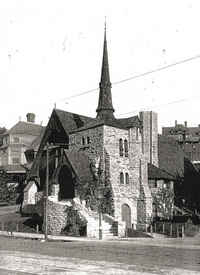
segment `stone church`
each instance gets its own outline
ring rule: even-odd
[[[27,185],[24,192],[24,209],[31,205],[31,209],[43,217],[43,194],[48,182],[48,198],[47,202],[48,232],[56,234],[69,231],[73,225],[69,221],[73,215],[71,213],[76,213],[80,220],[85,221],[85,231],[87,236],[98,237],[99,223],[98,210],[102,216],[101,229],[104,237],[110,234],[124,236],[126,228],[139,229],[144,229],[148,227],[152,216],[152,197],[150,188],[148,184],[148,163],[158,167],[158,145],[157,114],[151,111],[145,111],[136,116],[119,119],[115,117],[115,112],[112,101],[111,84],[109,70],[106,29],[104,35],[102,67],[99,88],[99,96],[96,119],[61,110],[54,109],[45,130],[38,141],[26,153],[27,160],[31,167],[27,180]]]

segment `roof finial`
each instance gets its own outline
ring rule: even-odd
[[[105,15],[104,28],[105,34],[106,32],[106,27],[107,29],[106,21],[106,17]]]

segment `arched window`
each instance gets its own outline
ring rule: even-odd
[[[119,155],[122,156],[123,156],[123,140],[121,139],[119,139]]]
[[[87,138],[87,144],[90,144],[91,142],[89,135]]]
[[[127,172],[125,175],[126,184],[128,185],[129,183],[129,174]]]
[[[120,184],[124,184],[124,175],[122,171],[120,174]]]
[[[128,142],[125,138],[124,142],[125,156],[126,157],[128,157]]]
[[[85,139],[86,138],[82,137],[82,145],[85,145]]]

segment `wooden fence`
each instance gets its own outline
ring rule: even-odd
[[[189,225],[191,229],[197,232],[200,228],[197,226],[198,227],[194,228],[196,226],[192,225],[191,225],[186,222],[187,223],[182,223],[168,222],[164,221],[166,222],[157,222],[153,223],[150,227],[150,232],[152,233],[156,233],[165,235],[171,237],[185,237],[186,234],[185,234],[189,227]]]

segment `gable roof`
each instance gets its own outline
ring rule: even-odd
[[[29,147],[29,149],[32,149],[37,150],[41,142],[43,135],[45,131],[46,127],[43,127],[41,130],[40,134],[35,138]]]
[[[65,150],[65,154],[66,154],[68,160],[72,166],[74,170],[80,181],[81,182],[90,182],[94,180],[94,176],[91,169],[91,162],[88,156],[85,152],[81,151],[77,151],[75,150],[71,151]]]
[[[72,131],[82,127],[86,125],[86,124],[91,122],[95,120],[94,118],[89,117],[73,113],[64,111],[62,110],[54,109],[55,114],[57,115],[66,133],[68,133]]]
[[[18,123],[14,125],[11,129],[6,132],[6,134],[26,134],[36,136],[40,135],[40,133],[43,128],[43,126],[34,123],[19,121]]]
[[[158,179],[169,180],[174,180],[174,176],[173,176],[164,170],[159,168],[152,164],[148,163],[148,179],[155,179],[160,180]]]
[[[86,124],[82,127],[71,131],[71,133],[75,133],[76,132],[81,131],[92,128],[98,127],[102,125],[104,125],[114,127],[121,129],[126,129],[124,130],[134,127],[141,127],[141,122],[138,117],[139,116],[134,116],[134,117],[119,119],[105,119],[107,120],[99,119],[94,119],[88,123]]]

